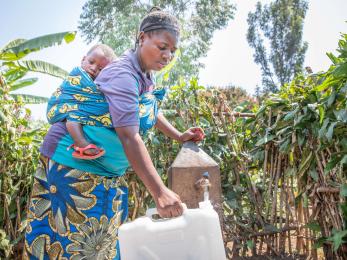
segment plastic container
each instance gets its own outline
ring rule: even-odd
[[[210,201],[204,201],[199,203],[199,209],[193,209],[185,209],[183,215],[179,217],[170,219],[161,219],[157,220],[153,219],[153,215],[157,213],[155,208],[147,210],[146,215],[126,224],[121,225],[119,229],[119,237],[121,260],[224,260],[226,259],[219,220],[218,215],[211,205]]]

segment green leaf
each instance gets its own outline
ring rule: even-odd
[[[67,44],[71,42],[75,39],[76,34],[76,30],[75,32],[69,32],[65,34],[64,39]]]
[[[334,251],[338,251],[336,250],[345,242],[344,238],[347,234],[347,230],[344,230],[340,231],[333,231],[333,233],[334,235],[328,238],[328,242],[329,241],[333,242],[334,247]]]
[[[313,248],[316,249],[321,248],[323,245],[325,241],[326,243],[326,238],[322,237],[320,238],[314,243]]]
[[[23,68],[33,72],[37,72],[46,74],[60,78],[64,79],[68,74],[68,72],[53,64],[44,61],[36,60],[32,60],[28,61],[18,61],[18,65]]]
[[[309,175],[311,176],[313,180],[317,182],[318,180],[318,175],[317,171],[313,166],[309,171]]]
[[[340,191],[340,195],[344,197],[347,197],[347,184],[343,184],[342,186],[341,184]]]
[[[299,166],[298,173],[297,173],[300,179],[304,174],[305,174],[310,167],[313,159],[314,158],[313,153],[311,150],[306,157],[304,157]]]
[[[336,56],[331,53],[326,53],[327,57],[328,56],[332,63],[336,64],[340,61],[339,60]]]
[[[286,115],[283,120],[286,121],[293,119],[295,115],[298,111],[300,109],[296,108],[295,110],[291,111],[288,113]]]
[[[22,144],[23,145],[27,145],[31,143],[32,141],[32,139],[31,138],[26,136],[23,136],[17,139],[18,143]]]
[[[319,133],[319,137],[322,138],[324,137],[326,133],[326,129],[329,123],[330,119],[328,118],[326,118],[323,123],[323,124],[318,133]]]
[[[337,78],[330,76],[326,78],[321,85],[319,85],[314,89],[318,92],[320,92],[324,91],[333,85],[339,82],[339,79],[335,79]]]
[[[10,84],[15,81],[19,79],[24,77],[27,73],[27,71],[26,69],[24,70],[18,67],[10,69],[3,74],[7,83]]]
[[[298,143],[300,147],[302,147],[306,140],[305,136],[299,133],[297,137],[298,137]]]
[[[256,146],[260,146],[267,143],[268,142],[272,140],[277,136],[274,135],[265,135],[263,138],[259,139],[255,145]]]
[[[248,248],[251,249],[254,247],[254,243],[253,240],[247,240],[246,243]]]
[[[292,132],[292,126],[289,126],[285,127],[277,131],[276,136],[283,135],[281,134],[287,135],[287,134]]]
[[[344,155],[344,156],[340,163],[342,164],[340,165],[347,164],[347,155]]]
[[[290,147],[291,139],[288,138],[287,140],[283,142],[280,146],[280,152],[285,153],[287,153],[289,151]]]
[[[10,91],[13,91],[21,88],[26,87],[35,83],[38,81],[38,78],[28,78],[26,79],[18,80],[9,84],[10,88]]]
[[[347,92],[347,82],[340,90],[339,92],[342,93],[346,94]]]
[[[335,69],[332,73],[334,76],[338,78],[339,77],[345,77],[345,76],[347,73],[347,63],[343,63],[345,64],[341,64],[337,65]]]
[[[338,122],[335,122],[331,123],[326,134],[326,136],[329,142],[331,142],[333,135],[334,128],[337,123]]]
[[[322,124],[323,121],[325,116],[325,110],[323,106],[319,106],[318,110],[319,109],[320,124]]]
[[[18,100],[22,100],[24,103],[29,104],[40,104],[48,102],[49,98],[37,96],[32,95],[18,94],[11,94],[11,95],[14,99],[18,101]]]
[[[343,215],[343,217],[346,221],[347,219],[347,204],[345,203],[341,203],[340,205]]]
[[[321,227],[320,226],[317,222],[313,221],[315,222],[311,222],[305,225],[305,227],[306,227],[313,231],[319,232],[321,231]]]
[[[2,53],[5,49],[9,49],[17,46],[21,44],[26,41],[28,40],[24,39],[16,39],[14,40],[13,40],[9,42],[3,47],[0,50],[0,58]]]
[[[256,114],[256,117],[258,117],[266,111],[266,106],[262,105],[258,110]]]
[[[0,122],[6,122],[8,120],[4,113],[0,110]]]
[[[300,115],[294,119],[294,125],[296,126],[303,121],[304,121],[308,118],[308,114],[306,113],[302,115]]]
[[[28,54],[32,52],[35,52],[45,48],[54,46],[55,45],[59,45],[64,41],[67,43],[71,42],[75,37],[76,33],[76,31],[70,32],[72,31],[68,32],[65,32],[46,35],[38,37],[22,42],[21,43],[17,45],[3,50],[2,53],[7,54],[14,54],[18,60],[19,59],[22,58]],[[2,60],[10,60],[5,57],[1,56],[0,56]]]
[[[340,162],[341,158],[335,155],[333,155],[330,159],[326,165],[325,170],[324,168],[324,173],[328,173],[328,172],[336,167],[339,162]]]
[[[336,96],[336,92],[334,90],[330,95],[327,102],[327,107],[330,107],[333,103],[335,100]]]
[[[347,121],[347,113],[346,109],[342,109],[340,110],[334,110],[334,114],[337,120],[341,121],[346,123]]]

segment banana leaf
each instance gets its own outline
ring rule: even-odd
[[[18,64],[20,67],[32,72],[37,72],[47,74],[56,77],[64,79],[68,74],[68,72],[53,64],[44,61],[36,60],[21,60],[23,61],[18,61]]]
[[[71,31],[69,32],[65,32],[46,35],[34,38],[23,42],[23,40],[19,39],[11,42],[7,44],[7,48],[3,48],[0,53],[0,60],[17,60],[22,58],[31,52],[35,52],[45,48],[54,46],[55,45],[60,45],[64,41],[68,43],[74,40],[77,31]]]
[[[31,95],[21,94],[9,94],[17,101],[22,100],[24,103],[29,104],[40,104],[48,102],[49,99],[47,97],[43,97]]]
[[[9,84],[10,88],[10,91],[12,91],[25,87],[29,86],[37,82],[38,80],[38,78],[25,78],[27,79],[18,80],[13,82]]]

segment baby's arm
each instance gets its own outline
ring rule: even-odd
[[[102,149],[96,147],[94,148],[90,148],[82,149],[91,144],[87,141],[87,140],[84,135],[82,126],[79,122],[71,121],[67,121],[66,124],[67,129],[74,142],[74,150],[75,148],[77,154],[79,153],[79,150],[82,150],[82,154],[86,155],[87,157],[87,158],[83,157],[81,158],[81,155],[78,155],[78,159],[95,159],[103,155],[104,153]],[[94,156],[96,155],[101,155],[96,157],[91,158],[87,156]],[[74,158],[76,155],[73,154]]]
[[[88,145],[89,143],[84,136],[82,126],[80,123],[73,121],[67,121],[66,124],[67,129],[74,142],[75,145],[82,148]]]

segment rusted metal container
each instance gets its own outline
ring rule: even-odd
[[[222,215],[221,194],[221,181],[219,165],[207,154],[193,142],[185,142],[170,168],[168,173],[169,181],[169,188],[179,195],[182,201],[186,204],[188,208],[199,208],[199,202],[204,201],[204,188],[206,186],[207,172],[209,185],[208,187],[209,197],[214,208],[218,213],[221,219]]]

